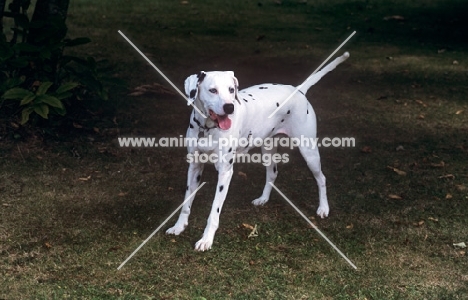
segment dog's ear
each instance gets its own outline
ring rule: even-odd
[[[199,85],[203,80],[206,75],[206,73],[202,71],[198,74],[195,74],[190,76],[186,79],[184,84],[185,90],[185,92],[189,100],[188,105],[191,105],[196,99],[198,95],[198,87]]]
[[[235,87],[235,99],[238,100],[238,90],[239,86],[238,79],[234,76],[234,72],[232,71],[227,71],[230,76],[232,77]]]
[[[198,94],[198,76],[195,74],[188,77],[187,78],[184,83],[185,91],[189,101],[188,101],[187,105],[191,105],[195,100]]]

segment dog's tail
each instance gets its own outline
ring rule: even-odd
[[[303,93],[305,95],[310,87],[311,87],[315,84],[325,75],[334,69],[341,63],[345,61],[350,55],[347,51],[343,55],[337,58],[323,68],[318,72],[308,77],[304,83],[297,87],[299,91]]]

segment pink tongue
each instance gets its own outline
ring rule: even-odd
[[[221,116],[217,115],[216,118],[217,116],[218,123],[220,128],[224,130],[228,130],[231,126],[231,121],[228,116],[228,115]]]

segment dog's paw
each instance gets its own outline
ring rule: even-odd
[[[261,206],[265,205],[268,201],[269,199],[267,198],[262,197],[258,198],[252,201],[252,204],[256,206]]]
[[[172,227],[167,230],[166,229],[166,234],[169,234],[178,235],[184,231],[185,227],[186,226],[178,226],[176,223],[176,225]]]
[[[321,207],[320,205],[317,211],[317,215],[321,217],[322,218],[328,217],[329,213],[329,209],[328,205],[324,206],[325,205],[321,205]]]
[[[211,249],[213,243],[213,239],[208,239],[202,238],[202,239],[198,241],[195,245],[195,251],[206,251],[210,249]]]

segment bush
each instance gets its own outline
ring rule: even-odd
[[[108,63],[104,61],[98,62],[92,57],[82,58],[74,56],[64,55],[64,49],[90,43],[90,38],[82,37],[73,39],[65,38],[67,30],[64,19],[56,17],[50,18],[46,22],[38,21],[30,21],[26,13],[30,2],[15,0],[10,5],[10,16],[14,18],[15,25],[12,29],[12,36],[9,40],[5,34],[1,33],[0,38],[0,114],[10,119],[16,119],[22,124],[29,122],[36,125],[40,119],[61,118],[67,115],[67,112],[86,105],[84,100],[108,100],[108,84],[124,84],[120,80],[108,76],[102,65]],[[34,30],[34,38],[27,34]],[[51,127],[50,122],[44,123]]]

